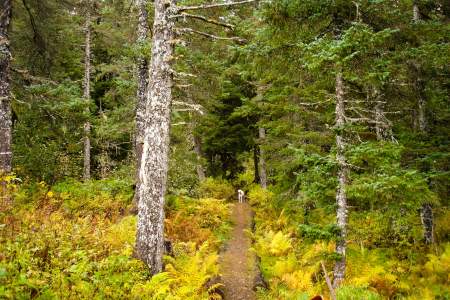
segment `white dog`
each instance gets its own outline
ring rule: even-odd
[[[238,192],[238,201],[239,203],[243,203],[244,201],[245,195],[244,191],[243,191],[239,189]]]

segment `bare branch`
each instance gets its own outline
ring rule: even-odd
[[[173,101],[172,104],[175,105],[184,106],[189,108],[187,109],[175,109],[178,111],[195,111],[202,115],[204,114],[203,108],[204,107],[198,104],[192,104],[184,102],[178,101]]]
[[[221,7],[225,7],[241,5],[245,4],[252,3],[256,2],[256,0],[245,0],[243,1],[233,2],[221,3],[217,3],[201,5],[193,6],[182,6],[177,8],[177,12],[181,12],[189,10],[197,10],[214,8]]]
[[[187,33],[192,34],[194,33],[211,39],[216,40],[227,40],[234,41],[238,43],[243,44],[247,43],[247,40],[239,37],[222,37],[199,31],[195,30],[191,28],[178,28],[177,31],[181,33]]]
[[[366,122],[372,124],[378,124],[382,126],[383,126],[387,125],[383,122],[376,121],[372,119],[365,117],[355,118],[349,117],[345,117],[345,120],[350,123]]]
[[[182,72],[178,72],[174,70],[171,70],[171,73],[176,77],[187,77],[196,78],[197,76],[193,74]]]
[[[317,102],[305,103],[306,102],[297,103],[298,105],[305,106],[315,106],[325,103],[332,101],[332,99],[330,99],[326,100]]]
[[[192,86],[192,84],[176,84],[175,86],[179,88],[187,88]]]
[[[27,80],[35,82],[49,84],[58,85],[59,83],[46,78],[35,76],[31,75],[28,70],[23,70],[15,68],[11,68],[12,71],[20,75],[26,80]]]
[[[201,20],[205,22],[219,26],[222,26],[230,29],[233,30],[235,26],[231,24],[222,22],[212,19],[206,17],[201,15],[197,15],[185,13],[184,13],[176,15],[170,17],[173,18],[187,18],[185,17]]]
[[[180,122],[178,123],[174,123],[170,126],[178,126],[183,125],[187,125],[190,123],[184,122]]]

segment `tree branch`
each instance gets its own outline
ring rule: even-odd
[[[307,103],[305,102],[296,103],[297,105],[306,106],[315,106],[325,103],[329,102],[333,99],[329,99],[327,100],[316,102]]]
[[[30,74],[28,70],[23,70],[15,68],[11,68],[11,72],[12,71],[20,75],[26,80],[32,81],[35,82],[49,84],[58,85],[59,83],[46,78],[34,76]]]
[[[189,10],[197,10],[214,8],[221,7],[225,7],[241,5],[255,2],[258,0],[245,0],[243,1],[234,2],[222,3],[217,3],[209,4],[194,6],[182,6],[177,8],[177,12],[181,12]]]
[[[181,13],[183,14],[174,15],[169,18],[177,18],[181,17],[182,18],[187,18],[185,17],[201,20],[205,22],[219,26],[225,27],[230,29],[233,30],[235,26],[231,24],[222,22],[212,19],[210,19],[206,17],[201,15],[197,15],[185,13]]]
[[[192,104],[184,102],[178,101],[173,101],[172,104],[174,105],[178,105],[188,107],[188,109],[177,109],[177,111],[195,111],[202,115],[204,114],[203,108],[201,105],[197,104]]]
[[[229,40],[234,41],[238,43],[243,44],[247,43],[247,40],[242,38],[236,37],[222,37],[214,35],[208,33],[195,30],[191,28],[178,28],[177,30],[182,33],[188,33],[192,34],[194,33],[211,39],[216,40]]]

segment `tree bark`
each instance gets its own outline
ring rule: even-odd
[[[253,148],[253,152],[254,170],[255,170],[254,175],[254,183],[258,183],[260,182],[259,165],[259,147],[256,143]]]
[[[12,0],[2,0],[0,7],[0,196],[7,199],[6,190],[6,181],[1,180],[1,176],[11,172],[12,168],[12,151],[11,147],[12,139],[11,97],[10,92],[10,69],[11,55],[9,43],[9,31],[12,9]]]
[[[415,22],[416,23],[420,21],[420,13],[417,1],[414,0],[413,3],[413,22]]]
[[[338,287],[345,278],[346,262],[346,245],[347,223],[348,216],[347,205],[347,197],[345,189],[348,181],[348,168],[345,155],[344,129],[345,123],[345,110],[344,85],[342,71],[338,70],[336,77],[336,84],[335,88],[336,92],[335,125],[337,131],[336,136],[336,145],[337,151],[336,158],[338,166],[338,186],[336,195],[337,209],[337,225],[340,229],[340,234],[336,242],[336,253],[340,255],[340,259],[336,263],[334,269],[334,277],[333,286]]]
[[[89,103],[90,105],[90,83],[91,61],[91,4],[90,0],[86,0],[85,27],[84,25],[85,37],[85,58],[84,56],[85,71],[83,85],[83,97],[85,101],[85,110],[88,117],[90,114]],[[88,119],[84,124],[84,161],[83,176],[84,180],[89,180],[91,176],[90,172],[91,148],[90,135],[91,129],[91,125]]]
[[[154,4],[155,10],[153,32],[152,55],[149,74],[148,101],[146,112],[146,119],[144,140],[141,163],[141,169],[139,174],[140,184],[138,189],[139,197],[136,247],[137,255],[149,266],[151,274],[161,273],[163,266],[162,258],[164,250],[164,198],[166,190],[169,156],[169,140],[170,118],[172,95],[172,78],[171,61],[173,57],[174,23],[170,16],[176,13],[175,0],[155,0]]]
[[[259,137],[260,141],[259,150],[259,157],[260,177],[260,184],[262,188],[266,189],[267,187],[267,173],[266,166],[264,149],[262,148],[262,144],[264,143],[266,136],[265,128],[260,127],[259,130]]]
[[[203,154],[201,148],[201,140],[199,136],[193,135],[194,149],[194,150],[196,154],[196,161],[197,159],[196,165],[196,169],[198,177],[200,182],[204,181],[206,177],[202,161]]]
[[[423,84],[421,76],[421,67],[417,62],[416,66],[417,72],[416,84],[416,88],[418,99],[418,114],[417,118],[419,130],[424,136],[427,130],[426,109],[426,99],[423,93]],[[424,239],[426,244],[430,244],[434,243],[434,218],[431,203],[423,203],[420,214],[424,232],[423,233]],[[417,24],[421,20],[419,7],[416,0],[413,3],[413,22]]]
[[[422,205],[421,214],[421,219],[424,230],[424,239],[426,244],[430,244],[434,243],[434,219],[433,214],[432,207],[430,203],[425,203]]]
[[[422,94],[422,89],[420,81],[418,84],[417,82],[418,88],[417,87],[418,93],[418,124],[420,132],[425,133],[426,133],[426,116],[425,112],[426,108],[426,101],[423,95]]]
[[[101,146],[101,152],[98,160],[100,165],[100,175],[101,179],[106,179],[108,176],[110,172],[110,167],[111,167],[109,154],[108,153],[109,146],[107,142],[103,140],[103,144]]]
[[[375,105],[375,120],[376,122],[375,127],[377,139],[378,141],[382,141],[385,140],[385,132],[383,126],[382,127],[383,121],[383,112],[382,103],[378,102]]]
[[[139,178],[139,174],[141,167],[141,162],[145,130],[145,117],[147,102],[148,76],[148,61],[145,55],[141,54],[137,60],[137,71],[138,83],[137,92],[136,115],[135,120],[136,124],[135,143],[136,167],[136,190],[133,201],[135,208],[139,202],[139,195],[138,191],[140,182]],[[138,0],[137,4],[139,12],[139,16],[137,32],[137,44],[141,46],[146,45],[148,36],[150,30],[148,22],[148,13],[147,8],[148,0]]]
[[[377,87],[373,87],[373,98],[375,102],[375,129],[378,142],[379,141],[383,141],[388,140],[395,141],[392,130],[391,126],[391,122],[386,118],[384,110],[384,104],[381,98],[381,94]]]

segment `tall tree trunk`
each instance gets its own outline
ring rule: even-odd
[[[265,128],[261,127],[259,129],[259,137],[260,141],[259,150],[259,157],[260,177],[260,184],[262,188],[266,189],[267,187],[267,173],[266,166],[264,149],[263,149],[262,145],[264,142],[266,137]]]
[[[256,143],[253,148],[253,152],[254,170],[254,183],[258,183],[260,182],[259,165],[259,147]]]
[[[421,75],[421,67],[418,62],[414,62],[414,66],[417,72],[416,85],[417,96],[418,104],[417,102],[418,110],[418,124],[420,132],[426,132],[426,117],[425,113],[426,105],[426,100],[424,96],[422,91],[423,89]],[[413,1],[413,23],[418,24],[421,19],[419,7],[417,1]]]
[[[6,181],[1,180],[1,176],[11,172],[12,168],[12,152],[11,148],[12,136],[11,102],[10,91],[10,68],[11,54],[9,44],[9,30],[12,8],[12,0],[2,0],[0,6],[0,195],[3,201],[4,200],[8,199],[6,193]]]
[[[84,65],[85,63],[84,86],[83,97],[85,101],[85,111],[89,117],[90,111],[89,107],[90,101],[90,83],[91,61],[91,4],[90,0],[86,0],[85,27],[84,25],[85,35],[85,50]],[[91,125],[88,119],[84,124],[84,161],[83,176],[84,180],[89,180],[91,176],[90,173],[91,148],[90,135],[91,129]]]
[[[142,53],[137,60],[137,71],[138,83],[137,92],[136,115],[135,121],[136,123],[135,144],[136,166],[136,190],[133,201],[135,208],[139,202],[139,174],[141,167],[141,162],[145,130],[145,117],[147,101],[148,75],[148,60]],[[148,13],[147,8],[148,0],[138,0],[137,4],[139,12],[139,16],[137,32],[137,43],[141,47],[147,43],[148,34],[150,30],[148,22]]]
[[[334,269],[334,279],[333,286],[336,287],[344,280],[346,267],[346,239],[348,214],[347,207],[347,197],[345,189],[348,181],[348,168],[345,155],[344,129],[345,123],[345,110],[344,85],[342,72],[340,69],[336,75],[336,87],[335,85],[336,93],[335,124],[337,132],[336,135],[336,144],[337,152],[336,157],[338,165],[338,186],[336,195],[337,209],[337,225],[340,229],[340,234],[338,239],[336,242],[336,253],[340,255],[340,259],[336,263]]]
[[[201,148],[201,138],[193,134],[194,150],[196,154],[196,169],[198,177],[200,182],[204,181],[206,177],[202,161],[203,154]]]
[[[175,0],[155,0],[154,5],[155,9],[153,31],[152,55],[150,64],[148,94],[148,103],[146,111],[146,123],[141,163],[139,192],[138,217],[136,246],[137,254],[148,266],[152,275],[161,272],[163,265],[162,259],[164,248],[164,198],[166,190],[169,156],[169,141],[170,115],[172,96],[172,79],[171,62],[173,58],[174,20],[169,17],[175,12]]]
[[[426,100],[425,96],[423,92],[423,82],[421,76],[421,67],[418,62],[415,66],[417,70],[416,87],[418,103],[417,104],[418,108],[417,121],[420,132],[425,135],[427,130],[426,109]],[[423,227],[424,233],[423,232],[425,243],[430,244],[434,243],[434,218],[431,203],[423,203],[421,210],[421,219]],[[421,20],[419,7],[416,0],[413,3],[413,22],[417,24]]]

